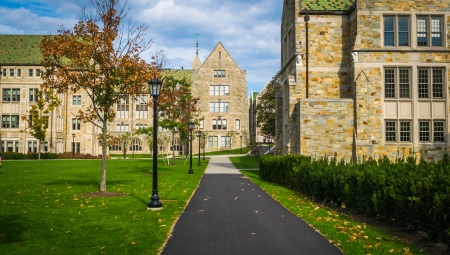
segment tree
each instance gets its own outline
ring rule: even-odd
[[[190,93],[192,84],[192,71],[186,70],[168,70],[163,72],[164,82],[161,93],[159,106],[158,108],[167,117],[158,122],[160,126],[171,131],[172,135],[172,145],[174,145],[175,132],[180,135],[181,140],[186,137],[189,131],[188,126],[189,120],[194,120],[195,123],[199,121],[195,119],[198,117],[198,109],[197,105],[199,98],[192,98]],[[175,150],[172,150],[172,164],[175,165]]]
[[[257,103],[256,110],[257,126],[261,128],[261,131],[263,135],[271,137],[275,137],[275,125],[276,111],[275,113],[276,105],[276,91],[280,86],[279,74],[276,74],[262,92],[260,94],[259,99]]]
[[[132,144],[130,143],[133,138],[133,134],[129,132],[125,132],[125,133],[120,134],[118,138],[119,138],[120,142],[123,146],[123,157],[125,160],[126,156],[127,150],[127,145],[128,145]]]
[[[91,102],[84,107],[78,112],[77,117],[85,123],[89,122],[101,129],[102,151],[102,170],[100,186],[100,192],[106,192],[106,168],[107,130],[108,123],[115,119],[116,113],[113,106],[126,96],[143,94],[146,89],[146,82],[155,75],[159,76],[158,67],[149,65],[140,57],[140,53],[150,48],[151,40],[145,39],[146,27],[136,25],[130,21],[123,26],[123,22],[131,8],[127,0],[121,7],[118,0],[90,0],[90,4],[94,7],[95,12],[91,15],[87,14],[84,7],[82,7],[80,20],[72,30],[63,28],[57,31],[57,35],[47,36],[42,40],[40,47],[43,58],[43,64],[47,70],[45,73],[43,87],[53,89],[59,93],[76,92],[82,89],[86,92]]]
[[[27,116],[21,116],[22,120],[27,121],[30,134],[39,141],[38,154],[38,159],[40,159],[40,155],[42,148],[42,146],[45,141],[46,136],[46,132],[48,128],[49,120],[48,116],[52,113],[55,108],[60,105],[61,102],[55,93],[51,90],[45,91],[41,89],[37,91],[37,98],[36,103],[32,105],[29,112],[30,118],[27,118]]]

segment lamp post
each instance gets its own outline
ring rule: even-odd
[[[203,132],[203,137],[204,141],[203,146],[203,160],[205,160],[205,155],[206,141],[206,136]]]
[[[201,152],[200,148],[201,146],[200,142],[202,135],[201,131],[198,131],[198,137],[199,141],[198,145],[199,149],[198,158],[198,166],[201,166],[201,160],[200,162]]]
[[[74,139],[75,137],[75,133],[72,134],[73,139],[72,146],[72,159],[74,159],[75,147]]]
[[[271,152],[270,154],[271,144],[271,139],[269,135],[268,137],[269,149],[268,153],[270,156]]]
[[[190,147],[189,151],[190,155],[190,168],[188,172],[188,174],[194,174],[192,167],[192,132],[194,125],[195,124],[191,121],[189,121],[190,137]]]
[[[242,154],[242,135],[240,135],[240,154]]]
[[[158,122],[157,107],[157,98],[159,97],[161,88],[162,86],[163,80],[159,80],[156,76],[148,82],[150,94],[153,98],[154,104],[153,129],[153,186],[152,195],[148,204],[147,210],[158,210],[162,209],[162,204],[159,199],[157,185],[157,135],[158,127],[157,129]]]

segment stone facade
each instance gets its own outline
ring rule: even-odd
[[[210,146],[206,143],[206,151],[229,149],[229,140],[224,139],[227,146],[222,146],[221,137],[230,136],[232,148],[239,148],[241,135],[243,130],[248,130],[248,105],[246,81],[246,72],[238,67],[220,42],[202,65],[198,57],[193,63],[197,65],[195,70],[183,70],[192,73],[193,77],[192,95],[200,98],[199,104],[201,112],[200,116],[203,120],[203,128],[196,127],[195,129],[219,138],[216,146]],[[30,135],[26,121],[21,120],[21,116],[28,116],[28,112],[34,103],[33,94],[44,81],[36,74],[45,69],[39,65],[41,56],[37,46],[43,36],[17,35],[1,35],[0,40],[0,72],[0,90],[2,94],[1,108],[2,122],[0,129],[1,152],[8,151],[23,153],[36,152],[39,145],[36,139]],[[75,119],[79,110],[91,102],[84,91],[57,95],[63,103],[49,115],[49,126],[43,151],[56,153],[71,152],[74,143],[76,152],[98,155],[101,149],[97,141],[100,130],[91,123],[78,123]],[[144,95],[141,103],[130,98],[121,102],[122,108],[115,106],[117,113],[116,119],[108,125],[110,135],[117,137],[126,132],[131,132],[137,128],[153,126],[153,113],[151,107],[142,107],[152,102],[148,95]],[[133,137],[132,141],[125,145],[128,155],[151,152],[145,136],[138,135]],[[210,85],[229,85],[229,95],[210,95]],[[227,112],[210,112],[210,102],[228,102],[229,107]],[[219,116],[227,121],[227,128],[218,130],[213,128],[211,121]],[[124,144],[119,143],[109,147],[108,154],[122,154]],[[214,70],[226,70],[226,77],[220,78],[214,77]],[[198,137],[194,136],[193,153],[198,152]],[[171,133],[160,129],[159,136],[165,136],[171,138]],[[182,147],[180,140],[176,138],[175,145]],[[170,143],[165,150],[169,151]],[[235,121],[239,119],[239,127]]]
[[[234,149],[244,146],[241,136],[245,134],[244,129],[248,135],[249,125],[249,116],[248,112],[249,108],[248,95],[246,81],[246,71],[239,68],[231,56],[220,41],[202,64],[198,66],[197,55],[193,65],[193,69],[194,75],[192,90],[193,96],[201,99],[199,103],[200,114],[199,118],[203,123],[198,130],[207,134],[208,138],[206,146],[207,151],[223,150],[231,148]],[[193,153],[198,151],[196,143],[194,143]],[[222,125],[219,129],[220,123]]]
[[[277,117],[277,126],[280,134],[276,144],[282,154],[295,153],[310,155],[336,154],[340,157],[352,158],[364,155],[395,157],[399,155],[409,155],[410,151],[431,160],[440,158],[444,151],[449,151],[450,125],[448,118],[450,111],[449,101],[450,25],[450,13],[449,2],[444,0],[431,2],[415,1],[341,1],[334,3],[309,0],[296,1],[285,0],[281,30],[282,42],[281,75],[284,86],[280,92],[282,98],[276,108],[283,114]],[[317,106],[305,111],[305,100],[316,100],[315,106],[322,100],[337,100],[346,105],[346,117],[351,116],[353,121],[348,120],[340,123],[339,128],[326,130],[327,137],[305,134],[303,120],[311,119]],[[321,124],[310,121],[308,127],[322,133]],[[431,25],[432,21],[437,41],[431,45]],[[340,113],[335,111],[326,121],[339,119]],[[308,29],[308,42],[306,42],[306,14],[310,17]],[[339,143],[334,152],[330,140]],[[334,138],[339,137],[344,133],[348,136],[340,140]],[[394,22],[392,33],[388,22]],[[309,54],[305,51],[308,43]],[[315,117],[323,120],[324,116]]]

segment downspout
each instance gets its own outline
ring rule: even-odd
[[[304,20],[306,23],[306,61],[306,98],[310,97],[309,96],[309,42],[308,37],[309,31],[308,26],[309,28],[309,23],[310,17],[308,13],[306,13],[305,17],[304,15]]]

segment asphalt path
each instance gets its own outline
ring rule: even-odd
[[[167,243],[162,253],[163,255],[242,254],[273,254],[342,255],[342,252],[302,220],[291,213],[274,200],[256,185],[251,182],[234,167],[227,157],[212,157],[198,188],[188,205],[176,224],[171,237]]]

